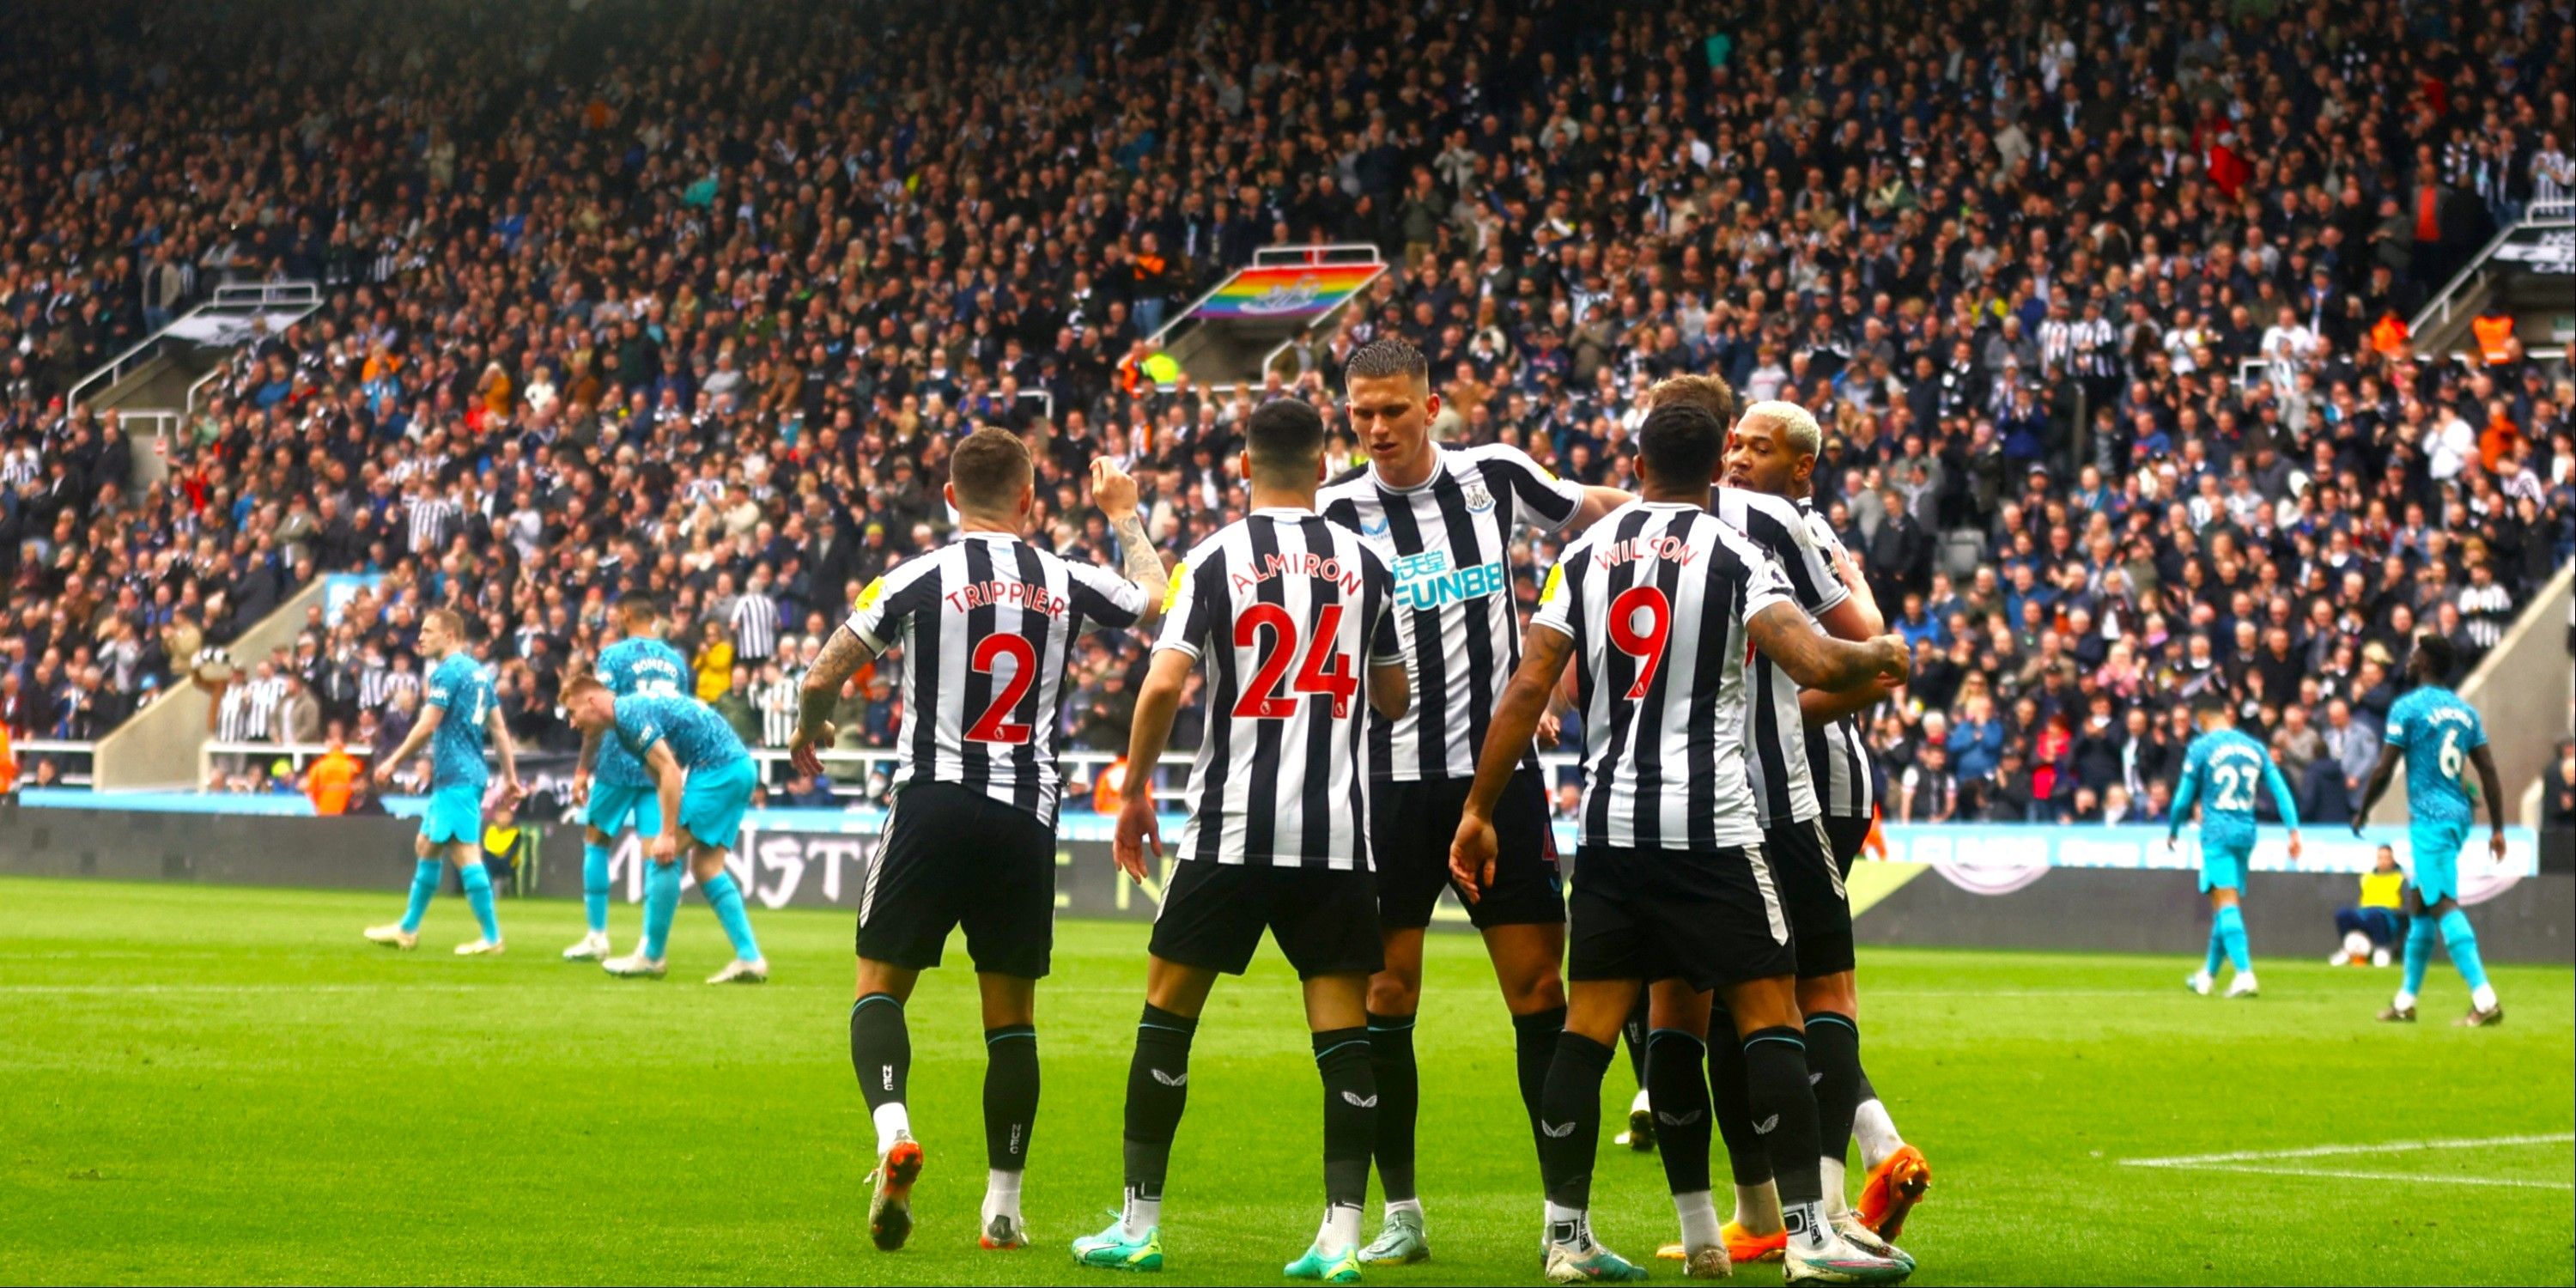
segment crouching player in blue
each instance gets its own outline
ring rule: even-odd
[[[2197,712],[2203,733],[2187,749],[2184,769],[2172,808],[2167,845],[2171,851],[2196,798],[2201,808],[2199,889],[2212,901],[2213,921],[2204,966],[2185,981],[2197,994],[2209,995],[2222,959],[2232,963],[2235,973],[2226,992],[2227,998],[2254,996],[2258,989],[2239,905],[2258,828],[2254,811],[2258,780],[2269,788],[2289,835],[2289,854],[2294,860],[2302,853],[2296,804],[2283,777],[2261,743],[2235,728],[2233,715],[2224,705],[2212,703]]]
[[[619,831],[630,825],[647,842],[661,833],[652,778],[618,738],[585,734],[573,785],[574,799],[585,811],[583,879],[586,935],[562,954],[566,961],[602,961],[611,954],[606,920],[611,899],[610,850]],[[660,637],[660,615],[651,596],[636,593],[619,600],[614,615],[624,636],[600,650],[592,671],[616,698],[638,694],[686,697],[690,672],[687,660]]]
[[[736,952],[736,958],[707,983],[764,983],[769,975],[749,922],[741,889],[724,865],[757,784],[756,768],[733,730],[714,712],[690,697],[655,692],[618,696],[596,677],[585,673],[566,683],[561,699],[569,717],[585,736],[615,737],[654,780],[662,817],[659,832],[648,842],[643,943],[635,953],[602,963],[609,973],[623,977],[660,977],[666,972],[666,941],[680,897],[679,843],[687,841],[691,870]]]
[[[521,793],[511,738],[499,713],[490,676],[468,653],[463,619],[454,611],[440,607],[425,614],[418,638],[423,653],[438,660],[428,676],[420,718],[397,749],[377,762],[373,775],[380,786],[389,782],[396,766],[410,762],[426,743],[433,751],[432,787],[415,846],[416,866],[405,916],[397,923],[367,928],[363,933],[372,942],[400,949],[415,948],[421,921],[439,885],[441,859],[456,863],[481,936],[456,948],[458,955],[500,954],[504,947],[489,877],[480,855],[483,794],[490,776],[483,756],[487,732],[500,758],[506,798],[514,802]]]
[[[2437,938],[2472,991],[2472,1008],[2455,1023],[2464,1027],[2492,1026],[2503,1020],[2500,1002],[2485,973],[2473,929],[2459,903],[2458,859],[2474,821],[2474,809],[2460,781],[2464,767],[2475,765],[2490,816],[2489,852],[2500,863],[2506,854],[2501,784],[2479,713],[2443,685],[2456,664],[2455,649],[2446,638],[2428,633],[2418,638],[2408,669],[2418,686],[2399,699],[2390,711],[2381,754],[2368,782],[2363,805],[2352,824],[2355,833],[2390,784],[2399,758],[2406,762],[2415,906],[2404,947],[2404,976],[2400,991],[2378,1018],[2391,1022],[2415,1022],[2418,996]]]

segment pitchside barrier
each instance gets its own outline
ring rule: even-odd
[[[2160,826],[1889,825],[1848,877],[1863,943],[2196,953],[2205,938],[2209,907],[2197,890],[2194,830],[2170,853]],[[389,816],[314,818],[302,797],[52,791],[28,791],[20,808],[0,807],[0,873],[253,885],[397,890],[408,876],[418,800],[392,797]],[[2491,862],[2481,825],[2460,857],[2463,892],[2490,960],[2576,963],[2576,879],[2561,862],[2572,838],[2509,827],[2507,859]],[[739,884],[761,906],[856,907],[884,813],[865,806],[848,810],[754,809],[730,861]],[[2307,829],[2303,857],[2291,861],[2281,832],[2266,828],[2243,905],[2250,928],[2268,953],[2333,949],[2332,912],[2351,903],[2383,840],[2411,865],[2407,829],[2373,827],[2360,840],[2341,827]],[[1057,908],[1068,916],[1149,919],[1173,859],[1141,886],[1120,876],[1110,856],[1113,818],[1070,807],[1059,823]],[[581,828],[570,823],[530,822],[538,840],[513,886],[523,895],[571,898],[580,894]],[[629,834],[612,851],[612,876],[623,899],[641,900],[643,865],[640,843]],[[1569,875],[1580,870],[1569,824],[1557,824]],[[1465,911],[1444,896],[1438,923],[1465,928]],[[1165,816],[1164,841],[1178,844],[1182,819]]]

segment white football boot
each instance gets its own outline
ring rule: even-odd
[[[380,945],[400,950],[416,949],[418,937],[415,932],[405,931],[398,923],[365,928],[363,932],[365,938]]]

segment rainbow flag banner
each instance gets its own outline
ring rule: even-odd
[[[1306,316],[1330,311],[1363,287],[1385,267],[1380,263],[1295,265],[1252,268],[1240,272],[1195,309],[1194,316],[1258,319]]]

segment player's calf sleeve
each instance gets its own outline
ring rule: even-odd
[[[1705,1072],[1706,1043],[1681,1029],[1653,1030],[1648,1040],[1644,1083],[1655,1118],[1657,1143],[1671,1194],[1705,1193],[1710,1187],[1711,1100]]]
[[[1559,1007],[1513,1017],[1517,1083],[1534,1140],[1539,1140],[1538,1127],[1541,1100],[1567,1014],[1566,1007]]]
[[[2214,923],[2226,956],[2237,972],[2243,973],[2251,970],[2250,950],[2241,910],[2237,905],[2229,905],[2218,909]]]
[[[1324,1091],[1323,1142],[1324,1183],[1328,1209],[1359,1209],[1365,1201],[1371,1152],[1376,1140],[1382,1099],[1373,1071],[1373,1036],[1368,1028],[1346,1028],[1313,1033],[1312,1043]]]
[[[610,849],[605,845],[585,843],[583,861],[583,899],[586,922],[589,930],[595,933],[604,933],[607,926],[607,914],[612,893]]]
[[[1546,1078],[1539,1118],[1541,1167],[1548,1202],[1561,1208],[1588,1209],[1591,1179],[1599,1135],[1601,1082],[1615,1055],[1612,1049],[1576,1032],[1562,1032]]]
[[[1819,1170],[1828,1212],[1838,1210],[1845,1198],[1839,1191],[1848,1153],[1862,1084],[1857,1025],[1850,1017],[1834,1012],[1810,1012],[1805,1018],[1806,1055],[1817,1106],[1820,1160],[1826,1165]]]
[[[1384,1200],[1390,1204],[1416,1199],[1416,1128],[1419,1098],[1419,1076],[1413,1044],[1415,1017],[1368,1014],[1365,1033],[1377,1104],[1375,1116],[1373,1152]]]
[[[648,865],[645,880],[642,951],[645,957],[657,960],[664,957],[669,934],[681,895],[682,876],[679,863]]]
[[[1125,1179],[1130,1195],[1158,1201],[1162,1193],[1172,1141],[1185,1108],[1189,1057],[1197,1021],[1147,1004],[1141,1017],[1128,1081],[1124,1130]]]
[[[2462,909],[2453,907],[2441,916],[2438,928],[2443,944],[2455,967],[2475,994],[2485,994],[2489,986],[2473,927]],[[2477,1003],[2483,1010],[2493,1004],[2491,994],[2477,997]]]
[[[1804,1209],[1812,1222],[1820,1219],[1821,1191],[1816,1099],[1810,1082],[1805,1042],[1798,1030],[1782,1026],[1760,1030],[1746,1038],[1743,1046],[1752,1130],[1767,1149],[1788,1228],[1794,1237],[1801,1232],[1799,1212]]]
[[[742,891],[730,872],[720,872],[700,886],[704,897],[716,916],[739,960],[748,962],[760,960],[761,954],[750,924]]]
[[[1732,1180],[1740,1188],[1763,1186],[1774,1180],[1765,1141],[1754,1131],[1744,1049],[1734,1033],[1732,1016],[1721,1009],[1713,1012],[1708,1057],[1709,1078],[1716,1127],[1729,1151]]]
[[[1040,1072],[1035,1031],[1033,1025],[1009,1025],[985,1030],[988,1060],[983,1092],[983,1103],[989,1169],[998,1172],[1024,1171],[1040,1097]]]
[[[423,859],[417,861],[409,892],[406,913],[400,925],[406,933],[417,932],[426,910],[436,893],[441,873],[442,861],[435,859]]]
[[[494,895],[488,871],[478,859],[462,866],[460,870],[466,897],[485,939],[492,942],[500,942],[502,937],[498,926]]]

